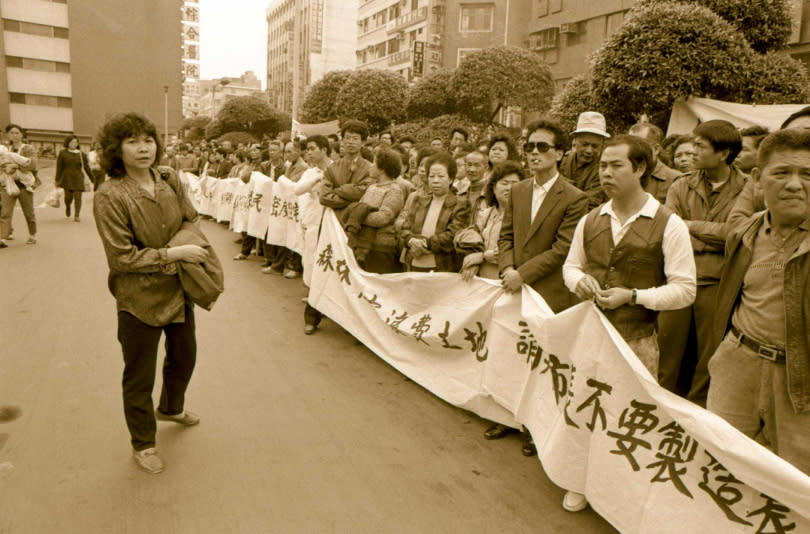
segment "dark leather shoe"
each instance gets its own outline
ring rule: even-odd
[[[523,434],[523,441],[522,454],[527,457],[536,456],[537,452],[536,446],[530,434],[524,431]]]
[[[500,423],[496,423],[484,432],[484,438],[488,440],[495,440],[500,439],[504,437],[509,434],[517,432],[517,430],[501,424]]]

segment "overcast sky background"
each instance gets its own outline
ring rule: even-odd
[[[274,0],[200,0],[200,55],[201,79],[211,79],[226,76],[239,76],[247,70],[252,70],[261,81],[263,89],[266,84],[266,27],[265,10]]]

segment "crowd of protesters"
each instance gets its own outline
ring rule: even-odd
[[[540,293],[555,313],[586,299],[595,301],[660,385],[710,409],[810,474],[807,417],[810,409],[810,304],[807,300],[810,256],[810,107],[791,116],[777,133],[755,126],[740,130],[725,120],[702,122],[691,134],[666,137],[655,124],[638,123],[624,133],[609,134],[604,117],[596,111],[581,114],[575,131],[567,132],[550,119],[531,123],[516,140],[503,133],[476,140],[461,127],[422,146],[407,136],[397,140],[389,130],[371,138],[363,122],[346,120],[338,136],[276,140],[249,146],[208,143],[168,151],[162,163],[200,175],[240,178],[256,170],[275,180],[283,175],[297,184],[306,236],[304,262],[310,261],[323,208],[333,208],[343,225],[359,265],[369,273],[458,272],[462,284],[476,276],[500,281],[506,291],[516,292],[526,283]],[[262,272],[296,278],[309,270],[297,253],[243,235],[236,260],[246,260],[253,253],[263,258]],[[304,311],[305,334],[315,334],[323,315],[307,304]],[[573,512],[588,506],[584,496],[569,491],[563,506]],[[486,430],[486,439],[497,439],[517,430],[497,424]],[[523,454],[537,452],[525,428]]]
[[[141,128],[139,142],[156,144],[151,163],[202,176],[248,180],[257,171],[275,181],[283,176],[295,184],[305,238],[303,255],[243,233],[234,260],[262,257],[261,272],[308,283],[323,209],[331,208],[341,221],[359,266],[372,274],[456,272],[462,284],[476,276],[499,281],[506,292],[518,292],[525,283],[537,291],[556,314],[586,299],[596,303],[660,385],[722,416],[747,435],[757,439],[806,473],[810,473],[808,429],[810,400],[810,106],[790,116],[776,133],[757,126],[739,130],[723,119],[700,123],[691,134],[666,137],[656,125],[642,121],[625,132],[609,132],[604,116],[596,111],[582,113],[572,133],[547,118],[530,123],[516,140],[503,132],[476,139],[461,126],[423,146],[407,136],[397,140],[390,130],[371,137],[364,122],[345,120],[338,135],[275,139],[234,146],[230,141],[187,143],[161,148],[151,128]],[[29,243],[37,243],[32,191],[38,184],[35,153],[23,141],[25,130],[13,124],[6,128],[10,144],[0,149],[0,249],[12,237],[11,213],[18,200],[28,223]],[[109,156],[96,144],[87,156],[78,149],[78,138],[69,135],[57,160],[56,182],[66,190],[66,215],[78,221],[87,175],[97,188],[109,173]],[[305,334],[315,334],[324,316],[307,303],[303,310]],[[585,496],[568,491],[562,506],[576,512],[588,506]],[[483,435],[496,440],[517,430],[495,423]],[[187,417],[180,406],[161,405],[162,417]],[[523,454],[537,454],[530,434],[523,428]],[[152,421],[143,424],[147,435],[152,431]]]

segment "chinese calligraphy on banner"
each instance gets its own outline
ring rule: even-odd
[[[374,275],[361,271],[355,262],[334,212],[326,209],[314,261],[309,302],[354,335],[381,358],[442,399],[489,419],[513,426],[527,425],[536,441],[540,461],[550,478],[563,488],[585,493],[594,509],[623,533],[722,533],[757,534],[810,532],[810,478],[705,410],[660,388],[615,330],[592,303],[583,303],[555,317],[539,295],[525,285],[521,295],[505,294],[496,282],[480,279],[464,284],[456,273]]]

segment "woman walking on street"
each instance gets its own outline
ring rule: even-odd
[[[131,437],[134,458],[139,467],[152,474],[162,472],[164,465],[156,450],[156,419],[170,421],[189,426],[199,424],[199,416],[184,410],[185,395],[196,361],[196,336],[193,304],[186,299],[178,274],[180,262],[199,264],[208,260],[208,251],[196,245],[167,246],[169,242],[186,222],[196,223],[198,215],[173,170],[158,171],[154,167],[162,152],[158,133],[153,123],[141,115],[129,113],[112,117],[102,128],[98,139],[102,147],[101,164],[110,179],[99,188],[94,200],[94,215],[110,268],[108,285],[116,301],[118,313],[118,339],[122,347],[124,360],[123,385],[124,413]],[[163,385],[157,410],[153,411],[152,392],[155,378],[158,348],[161,332],[166,336],[166,355],[163,367]]]
[[[31,145],[24,143],[26,133],[24,129],[18,125],[12,123],[6,126],[5,131],[9,141],[9,151],[19,155],[24,159],[15,158],[18,168],[16,172],[17,178],[17,185],[21,193],[15,197],[6,199],[9,204],[0,209],[6,221],[6,228],[3,238],[11,241],[13,232],[12,220],[14,204],[18,199],[26,220],[29,233],[29,238],[26,244],[35,244],[37,227],[34,209],[33,191],[40,183],[36,176],[37,168],[36,149]]]
[[[66,216],[71,217],[71,204],[74,204],[74,221],[79,223],[82,204],[82,194],[85,188],[85,176],[90,183],[92,172],[87,157],[79,148],[79,140],[77,136],[72,135],[65,138],[62,149],[59,153],[57,158],[55,178],[55,185],[64,189],[65,193],[65,202]]]

